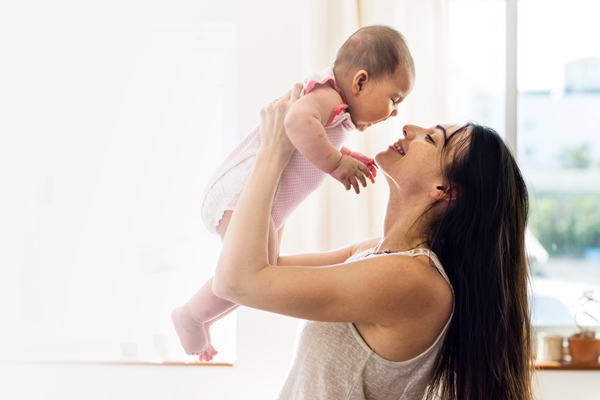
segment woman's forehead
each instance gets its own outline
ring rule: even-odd
[[[458,124],[443,124],[439,125],[444,131],[444,147],[446,155],[451,160],[459,153],[464,154],[464,153],[470,145],[470,138],[472,131],[472,127],[468,124]]]
[[[437,126],[443,127],[448,137],[454,133],[459,130],[464,130],[467,132],[471,131],[470,130],[467,124],[461,123],[443,123],[445,124],[440,124]]]

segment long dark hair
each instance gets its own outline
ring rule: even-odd
[[[452,198],[442,216],[433,223],[427,237],[431,249],[438,255],[453,287],[455,298],[454,313],[444,340],[427,394],[426,399],[463,400],[528,400],[533,398],[531,386],[532,368],[532,342],[527,290],[528,284],[528,268],[525,250],[525,232],[528,214],[528,195],[526,186],[513,155],[495,130],[469,122],[446,139],[444,154],[454,154],[453,158],[446,157],[445,179]]]

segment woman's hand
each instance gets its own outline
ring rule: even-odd
[[[260,133],[261,141],[259,152],[263,151],[270,156],[277,156],[279,155],[288,159],[295,149],[288,137],[285,130],[284,123],[285,117],[288,111],[294,102],[300,98],[300,93],[302,89],[302,85],[298,83],[281,97],[262,109],[260,113],[261,119]]]

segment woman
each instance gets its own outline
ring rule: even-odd
[[[293,362],[279,399],[406,399],[437,398],[457,400],[484,399],[531,400],[530,331],[527,298],[527,271],[524,242],[528,204],[526,187],[513,157],[495,131],[475,125],[447,125],[426,129],[406,125],[403,138],[375,157],[391,188],[381,237],[327,253],[281,256],[275,266],[268,263],[267,248],[270,206],[281,173],[293,151],[282,124],[288,107],[299,97],[299,86],[262,111],[261,146],[251,175],[237,206],[244,209],[232,217],[217,267],[213,287],[215,294],[238,304],[308,320],[302,325]]]

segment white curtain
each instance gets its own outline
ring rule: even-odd
[[[372,157],[401,136],[402,126],[408,123],[429,126],[446,121],[447,32],[448,0],[306,0],[303,18],[305,22],[302,56],[305,71],[322,69],[332,64],[338,49],[345,40],[361,26],[380,24],[391,26],[400,31],[406,38],[416,65],[416,82],[412,93],[399,107],[398,116],[363,132],[353,132],[347,146]],[[370,185],[358,195],[345,191],[340,183],[330,178],[300,206],[287,223],[281,252],[319,251],[340,247],[368,237],[380,235],[385,204],[387,197],[387,187],[384,176],[380,172],[375,185]]]

